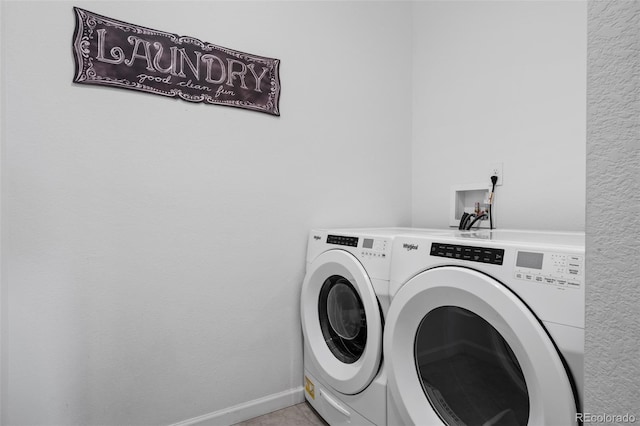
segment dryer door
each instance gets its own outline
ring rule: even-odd
[[[325,252],[319,256],[309,265],[302,288],[301,301],[301,316],[304,336],[310,350],[307,354],[324,373],[322,379],[340,393],[355,394],[366,388],[373,379],[380,366],[382,346],[382,321],[376,295],[369,277],[359,261],[348,252],[337,249]]]
[[[477,271],[459,267],[442,267],[425,271],[412,278],[401,288],[392,301],[387,319],[384,342],[387,363],[390,396],[404,424],[452,425],[576,425],[577,409],[570,377],[554,344],[541,324],[526,305],[501,283]]]

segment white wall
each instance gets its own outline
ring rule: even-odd
[[[2,338],[2,424],[164,424],[188,419],[282,392],[300,395],[302,362],[298,304],[308,230],[315,226],[410,226],[411,39],[409,3],[313,2],[12,2],[2,2],[3,124],[2,150]],[[281,60],[282,93],[279,118],[251,111],[195,104],[118,89],[74,85],[71,46],[74,23],[72,5],[121,20],[199,38],[212,43]]]
[[[306,232],[315,226],[448,226],[450,185],[484,181],[489,162],[504,161],[505,185],[498,187],[496,210],[498,227],[584,230],[585,174],[586,7],[584,2],[203,2],[2,2],[2,79],[2,420],[2,424],[153,424],[177,422],[278,393],[294,395],[301,382],[301,346],[298,313],[298,291],[303,274]],[[282,59],[281,118],[224,107],[197,105],[123,90],[74,85],[71,46],[73,23],[72,5],[140,25],[190,35],[230,48]]]
[[[637,81],[640,62],[640,2],[608,1],[589,2],[589,49],[587,175],[587,268],[585,368],[585,412],[614,415],[630,414],[640,419],[640,388],[638,381],[640,374],[640,277],[640,267],[638,263],[640,218],[640,86]]]
[[[497,226],[501,228],[584,230],[585,186],[586,92],[586,1],[496,1],[415,2],[413,14],[414,65],[413,86],[413,226],[442,227],[449,226],[451,185],[489,182],[490,163],[497,161],[504,163],[504,185],[497,188],[494,212]]]

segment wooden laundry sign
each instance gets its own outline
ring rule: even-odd
[[[230,106],[279,115],[280,82],[279,77],[279,60],[245,53],[204,42],[192,37],[173,34],[123,22],[74,7],[76,25],[73,40],[73,48],[76,68],[74,83],[103,85],[141,91],[171,97],[177,97],[187,101]]]

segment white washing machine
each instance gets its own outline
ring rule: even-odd
[[[404,228],[383,228],[385,229],[315,230],[310,233],[307,255],[307,269],[301,292],[301,319],[304,338],[304,364],[305,398],[330,425],[386,425],[386,374],[383,366],[382,351],[383,323],[389,304],[389,276],[392,242],[396,235],[410,232]]]
[[[394,242],[390,284],[391,304],[388,312],[383,345],[388,379],[388,425],[481,425],[485,426],[548,425],[577,425],[582,402],[584,343],[584,233],[548,233],[521,231],[489,230],[476,232],[451,231],[447,234],[397,237]]]

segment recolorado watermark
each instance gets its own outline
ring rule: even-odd
[[[635,415],[627,413],[625,414],[615,414],[597,413],[599,414],[591,413],[576,413],[576,420],[585,424],[592,423],[607,424],[636,423],[637,419]]]

